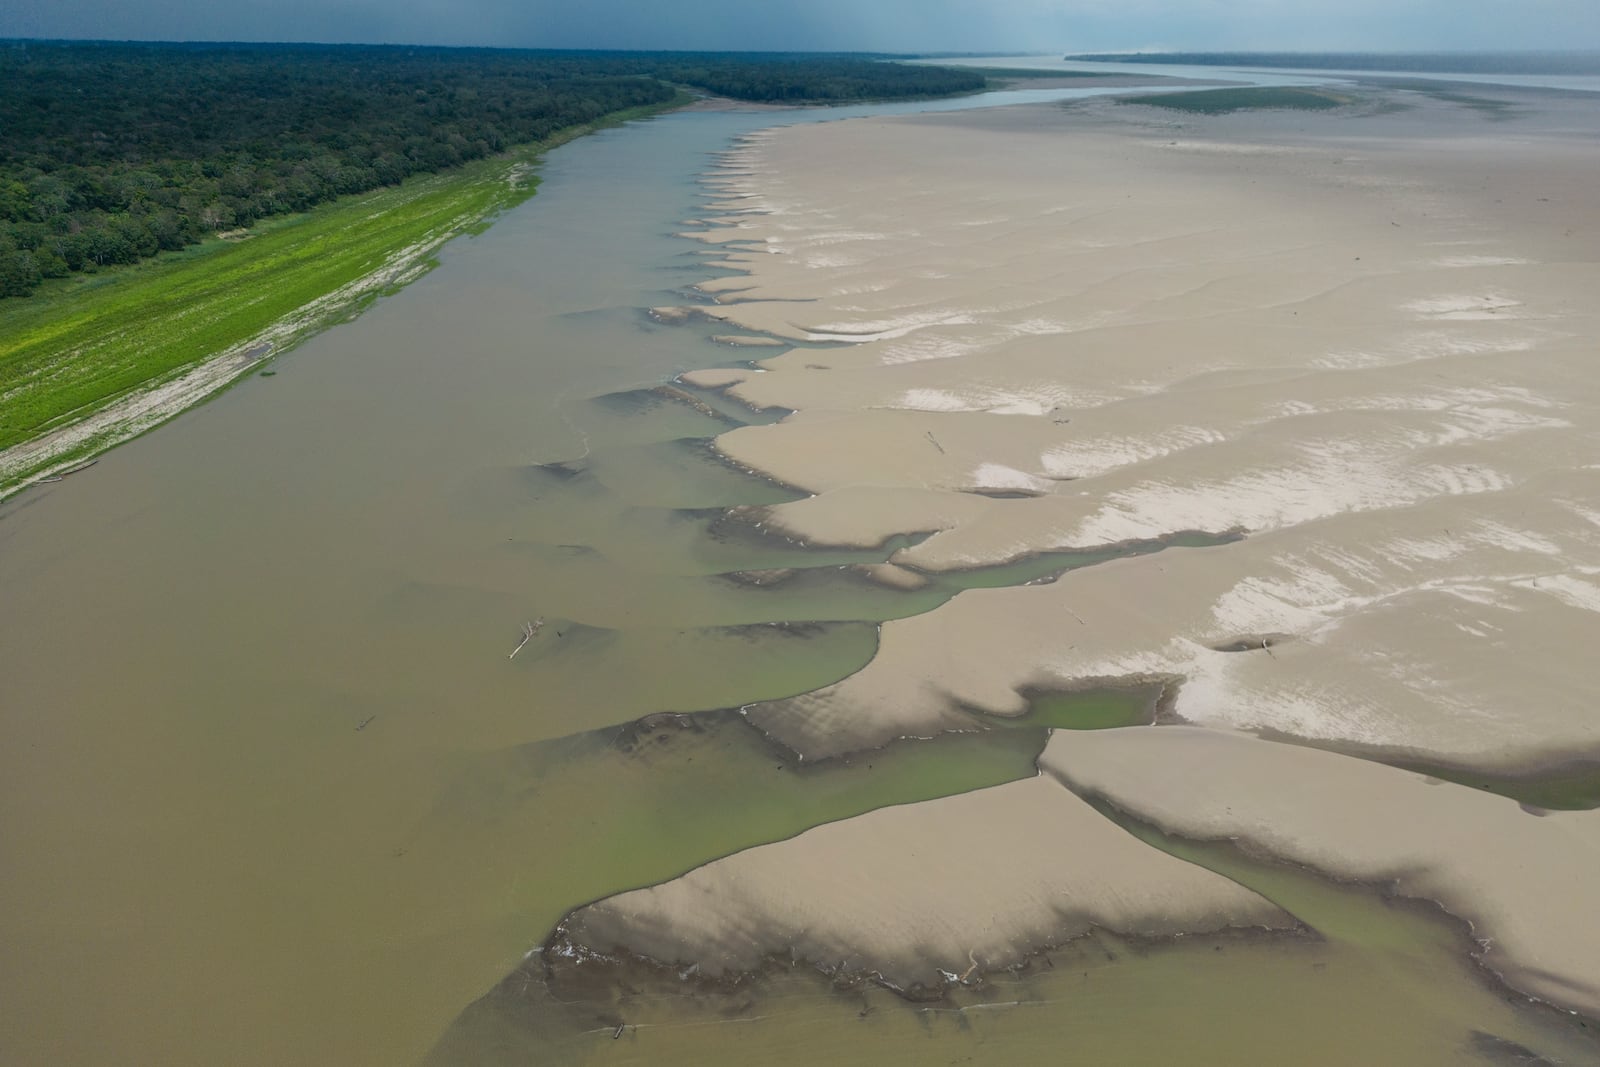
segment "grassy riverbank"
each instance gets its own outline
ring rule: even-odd
[[[105,274],[68,278],[24,300],[9,301],[0,334],[0,495],[150,428],[317,331],[360,312],[370,301],[430,269],[436,249],[456,235],[478,231],[499,213],[532,196],[538,182],[531,169],[543,151],[586,133],[683,104],[686,94],[666,104],[621,112],[496,157],[265,223],[240,240],[214,240],[192,249]],[[216,364],[199,381],[183,382],[203,364]],[[168,397],[152,395],[171,386]]]

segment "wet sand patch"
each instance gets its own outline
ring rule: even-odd
[[[1089,733],[1048,745],[1040,766],[1083,794],[1098,796],[1170,833],[1199,840],[1232,839],[1242,846],[1344,879],[1392,886],[1399,895],[1435,902],[1470,924],[1479,962],[1516,990],[1592,1017],[1600,1016],[1600,986],[1591,969],[1600,949],[1583,886],[1600,884],[1600,814],[1588,811],[1531,815],[1511,800],[1352,757],[1193,727]]]

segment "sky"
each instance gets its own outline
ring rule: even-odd
[[[570,48],[1016,52],[1052,53],[1109,50],[1406,50],[1600,49],[1600,0],[1212,0],[0,0],[0,37],[178,40],[306,41]]]

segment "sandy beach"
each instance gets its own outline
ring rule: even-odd
[[[884,624],[876,659],[851,679],[800,697],[746,708],[747,719],[804,760],[835,757],[1027,710],[1026,692],[1162,680],[1172,694],[1159,725],[1098,735],[1056,733],[1031,791],[1065,784],[1183,836],[1235,839],[1250,851],[1440,903],[1481,935],[1479,958],[1517,991],[1600,1016],[1596,947],[1573,937],[1600,870],[1592,812],[1553,813],[1373,762],[1372,756],[1523,775],[1600,755],[1591,649],[1600,642],[1600,389],[1592,365],[1600,277],[1600,102],[1575,94],[1483,90],[1493,105],[1414,91],[1364,90],[1338,111],[1195,115],[1106,101],[821,124],[749,135],[705,178],[718,197],[697,235],[731,272],[701,285],[729,336],[778,338],[792,347],[756,364],[683,375],[683,383],[792,415],[718,438],[725,457],[811,495],[754,515],[763,530],[809,545],[878,546],[899,535],[925,535],[864,575],[899,586],[926,574],[1196,532],[1241,537],[1209,548],[1172,548],[1068,573],[1053,583],[967,592],[924,616]],[[1093,809],[1073,809],[1053,798],[985,819],[1030,852],[1042,833],[1073,854],[1099,856],[1087,891],[1081,868],[1028,870],[1035,891],[989,896],[1019,866],[998,844],[989,862],[936,871],[943,899],[906,906],[932,927],[904,930],[852,903],[870,895],[834,881],[892,818],[898,840],[936,833],[966,797],[861,817],[590,908],[573,928],[591,944],[737,968],[776,952],[902,977],[967,952],[1005,962],[1079,931],[1039,917],[1050,894],[1120,894],[1125,860],[1099,840]],[[871,871],[876,893],[913,900],[932,870],[887,862]],[[1155,870],[1132,875],[1173,930],[1192,921]],[[1128,837],[1120,847],[1177,863]],[[961,917],[997,931],[980,943]]]

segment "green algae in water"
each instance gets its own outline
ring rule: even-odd
[[[1152,724],[1165,689],[1160,685],[1124,687],[1102,687],[1073,691],[1030,693],[1029,707],[1024,716],[1009,722],[1026,727],[1040,726],[1068,730],[1100,730]]]
[[[1066,690],[1030,690],[1023,693],[1028,703],[1023,714],[1016,716],[991,715],[973,708],[966,708],[974,730],[1037,729],[1074,731],[1111,729],[1153,725],[1168,689],[1163,683],[1152,682],[1145,684],[1121,685],[1112,684]]]
[[[521,843],[494,878],[478,880],[474,890],[502,894],[498,905],[516,917],[530,947],[546,935],[566,912],[592,900],[669,879],[716,858],[882,807],[944,797],[1032,776],[1047,736],[1043,729],[951,735],[930,741],[902,742],[850,759],[803,767],[782,754],[735,711],[689,715],[667,714],[571,737],[463,757],[441,787],[432,813],[401,847],[447,862],[450,854],[474,855],[483,838]]]

